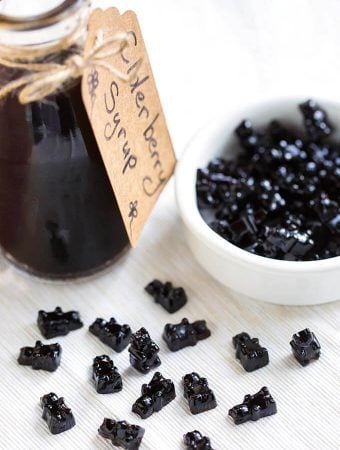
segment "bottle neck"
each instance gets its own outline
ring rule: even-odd
[[[18,94],[19,102],[24,103],[35,100],[27,100],[30,96],[22,93],[20,87],[30,83],[34,80],[33,75],[39,73],[39,69],[43,77],[51,74],[51,69],[47,70],[46,66],[50,67],[53,62],[62,66],[69,56],[75,53],[82,53],[86,32],[86,27],[90,10],[90,0],[64,0],[60,6],[37,16],[31,16],[25,21],[22,15],[18,17],[0,15],[0,86],[1,98],[6,97],[9,93],[14,92]],[[75,82],[70,76],[56,85],[56,90],[65,89]],[[40,87],[39,95],[43,98],[43,90],[49,86],[54,86],[50,80],[46,82],[46,86]],[[51,0],[39,0],[40,4]],[[8,5],[12,0],[7,0]]]
[[[8,5],[12,3],[16,3],[15,0],[11,0],[4,3],[8,6],[4,11],[7,14],[0,14],[0,56],[4,56],[7,58],[30,60],[58,57],[57,53],[62,52],[75,45],[80,46],[83,44],[86,33],[86,26],[90,9],[90,0],[65,0],[59,5],[49,10],[33,16],[25,17],[23,11],[19,9],[16,16],[8,15],[11,10]],[[56,5],[56,0],[47,0],[50,5]],[[45,3],[40,0],[39,4]]]

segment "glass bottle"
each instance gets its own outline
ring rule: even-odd
[[[80,80],[65,84],[58,92],[43,99],[26,105],[20,104],[16,95],[10,95],[0,102],[0,245],[6,258],[19,267],[37,276],[62,279],[86,276],[109,265],[129,246],[128,239],[117,203],[100,155],[81,97]],[[53,4],[53,8],[29,17],[0,15],[0,44],[37,46],[51,45],[82,22],[85,33],[89,4],[88,0],[45,1],[27,2],[31,5],[27,10],[31,12],[34,2],[39,7]],[[20,75],[17,70],[0,66],[0,85]],[[59,61],[62,55],[55,53],[48,56],[48,61]],[[7,0],[6,7],[12,2]]]

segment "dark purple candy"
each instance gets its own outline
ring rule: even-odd
[[[43,396],[40,400],[40,404],[42,408],[42,417],[47,423],[49,429],[52,434],[59,434],[68,430],[75,426],[75,420],[73,414],[71,410],[65,403],[63,397],[59,397],[54,393],[50,393]]]
[[[256,255],[291,261],[306,261],[329,258],[340,255],[340,144],[328,141],[333,129],[324,110],[311,99],[298,106],[302,112],[306,134],[299,134],[296,129],[292,130],[276,120],[272,121],[265,130],[256,130],[249,120],[242,121],[235,130],[241,148],[239,154],[232,160],[216,158],[210,162],[206,168],[198,170],[196,187],[199,208],[203,218],[215,232],[228,241]]]
[[[150,382],[142,385],[141,395],[132,406],[132,411],[137,414],[143,419],[150,417],[154,412],[158,412],[176,398],[174,383],[169,379],[164,378],[160,372],[156,372]]]
[[[242,146],[247,150],[253,150],[258,148],[262,141],[262,136],[254,130],[252,123],[248,120],[244,120],[238,126],[235,131],[239,139]]]
[[[61,359],[62,350],[61,346],[57,343],[53,344],[44,344],[40,341],[36,341],[35,346],[33,347],[25,347],[21,348],[18,360],[19,365],[31,366],[35,370],[43,370],[51,372],[55,371],[59,367]]]
[[[264,417],[276,414],[277,410],[276,403],[270,393],[267,387],[263,387],[260,391],[253,395],[248,394],[244,398],[243,403],[237,405],[230,409],[228,413],[233,420],[236,425],[242,424],[248,421],[256,421]]]
[[[203,436],[199,431],[195,430],[194,431],[186,433],[183,437],[183,442],[186,448],[186,450],[213,450],[210,440],[207,436]]]
[[[299,105],[301,111],[304,117],[304,124],[307,132],[311,140],[317,141],[325,138],[332,134],[333,130],[332,125],[328,121],[327,115],[325,111],[313,100],[309,100]]]
[[[43,336],[47,339],[49,339],[60,336],[65,336],[71,331],[77,330],[83,326],[79,313],[77,311],[73,311],[63,312],[60,307],[56,307],[54,311],[48,312],[41,310],[39,311],[37,323],[40,331]]]
[[[152,369],[156,368],[161,364],[161,360],[158,356],[159,348],[157,344],[151,339],[149,334],[147,330],[143,327],[135,333],[131,335],[131,344],[128,350],[130,354],[130,364],[141,373],[146,374]]]
[[[155,302],[160,304],[165,309],[170,313],[173,313],[177,311],[185,305],[187,301],[186,291],[181,287],[174,287],[171,282],[167,282],[163,283],[160,280],[156,279],[151,282],[145,287],[146,292],[150,294],[154,298]]]
[[[172,351],[177,351],[189,346],[195,346],[198,342],[198,341],[206,339],[212,335],[206,324],[206,320],[200,320],[190,323],[187,318],[183,318],[179,324],[167,324],[165,325],[162,337],[167,344],[169,349]]]
[[[110,347],[117,352],[121,352],[128,346],[132,332],[130,326],[126,324],[121,325],[115,320],[116,319],[112,317],[107,321],[101,318],[97,318],[92,324],[89,328],[89,331],[100,339],[104,343]]]
[[[197,373],[193,372],[184,376],[183,379],[184,392],[184,396],[188,401],[190,410],[192,414],[197,414],[216,408],[217,404],[215,396],[213,392],[209,387],[207,379],[199,376]]]
[[[100,436],[101,436],[105,439],[111,440],[113,446],[121,447],[127,450],[138,450],[140,446],[145,432],[144,428],[140,427],[141,426],[131,424],[126,421],[118,421],[107,418],[105,418],[103,422],[98,431]]]
[[[318,340],[313,332],[312,332],[307,328],[295,334],[294,334],[290,343],[293,353],[298,362],[303,366],[307,365],[313,360],[318,360],[320,356],[321,352],[321,347]]]
[[[123,386],[122,383],[122,378],[110,357],[106,355],[102,355],[95,358],[94,357],[92,369],[93,370],[92,377],[94,381],[97,393],[104,394],[115,393],[121,391]]]
[[[261,346],[257,338],[251,338],[247,333],[243,332],[233,337],[233,344],[236,350],[236,358],[239,359],[242,365],[247,372],[251,372],[265,366],[269,363],[269,359],[268,352],[266,348]]]

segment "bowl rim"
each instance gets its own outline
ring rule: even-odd
[[[340,256],[320,260],[306,261],[290,261],[275,259],[254,254],[236,246],[213,231],[204,220],[199,211],[196,200],[196,193],[195,191],[194,202],[186,201],[192,197],[191,192],[193,186],[187,181],[187,172],[186,168],[190,165],[191,156],[195,151],[196,144],[202,136],[207,134],[210,130],[215,135],[225,121],[227,127],[227,121],[229,116],[233,116],[247,109],[263,108],[267,105],[272,107],[276,104],[286,104],[290,101],[295,101],[302,98],[309,98],[301,95],[276,97],[262,101],[254,101],[235,109],[228,111],[222,111],[200,128],[194,134],[188,142],[177,164],[175,175],[175,192],[177,204],[182,218],[187,228],[191,230],[200,241],[218,253],[222,256],[226,254],[238,260],[246,265],[255,265],[271,271],[298,272],[323,272],[331,270],[340,269]],[[340,115],[340,103],[330,99],[322,98],[316,96],[318,102],[330,105],[330,104],[339,109]]]

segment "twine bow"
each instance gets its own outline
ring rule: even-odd
[[[96,46],[87,54],[83,53],[75,53],[68,57],[61,63],[45,63],[23,62],[14,61],[9,58],[0,56],[0,64],[7,67],[27,70],[29,73],[18,78],[8,83],[0,89],[0,99],[19,89],[18,96],[20,103],[25,104],[40,100],[58,90],[67,80],[80,78],[86,68],[101,67],[105,69],[121,80],[126,82],[129,81],[139,68],[140,63],[131,74],[127,75],[118,70],[110,63],[106,59],[122,53],[129,44],[127,34],[122,33],[105,40],[102,44]]]

